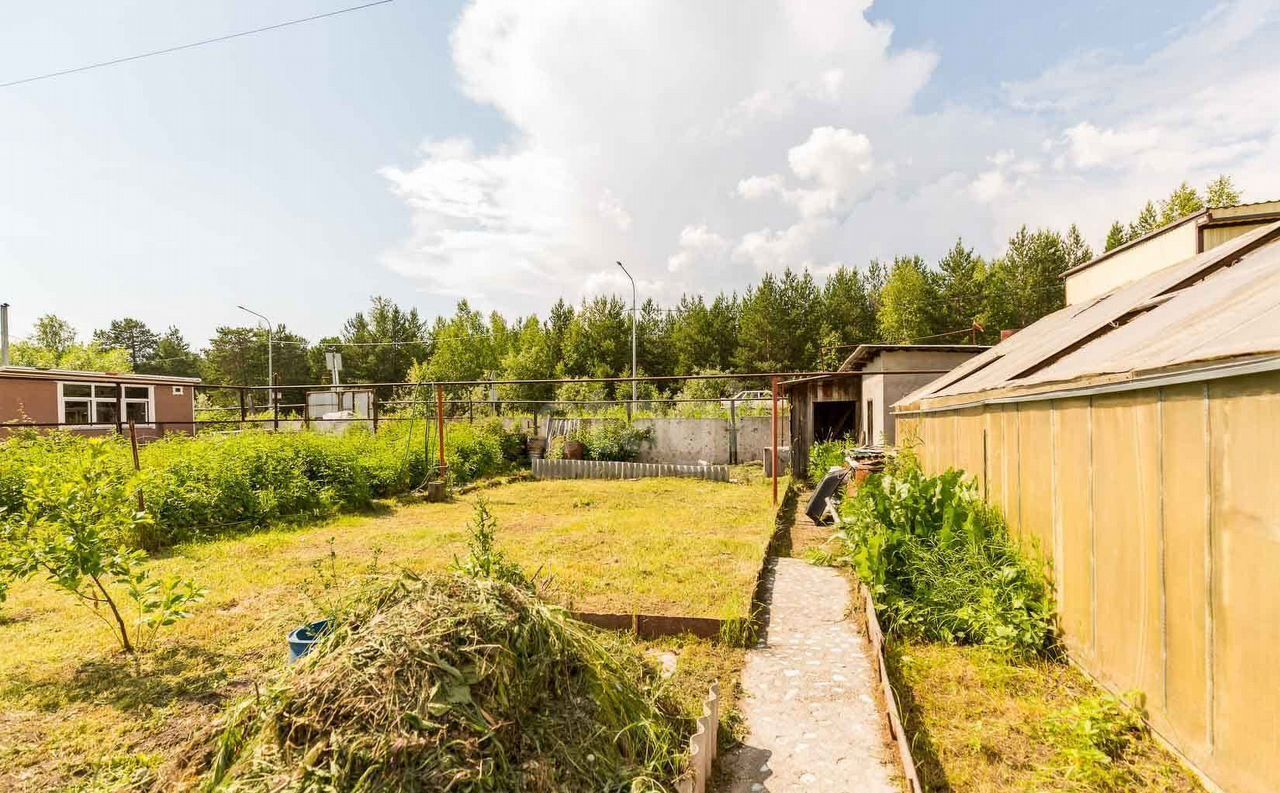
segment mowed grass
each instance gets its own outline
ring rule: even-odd
[[[189,576],[211,591],[208,600],[162,637],[161,648],[147,658],[141,676],[115,651],[106,628],[69,596],[38,580],[14,587],[0,615],[0,789],[109,790],[144,784],[154,770],[177,755],[197,729],[213,721],[232,698],[248,693],[283,665],[286,632],[317,617],[315,564],[327,564],[332,549],[340,579],[354,580],[376,562],[383,570],[400,566],[421,572],[446,568],[465,548],[466,528],[477,498],[485,498],[499,523],[499,545],[529,571],[550,579],[551,597],[579,610],[731,618],[748,616],[753,582],[773,530],[774,513],[768,482],[746,470],[736,484],[680,480],[522,482],[474,491],[448,504],[382,505],[377,514],[345,517],[317,526],[278,529],[232,539],[181,546],[150,563],[156,573]]]
[[[1012,664],[989,649],[895,640],[891,644],[890,668],[904,713],[904,723],[923,785],[928,792],[961,791],[976,793],[1098,791],[1167,791],[1185,793],[1203,790],[1193,776],[1150,736],[1135,736],[1122,757],[1113,763],[1096,766],[1090,775],[1072,754],[1070,737],[1063,732],[1075,706],[1100,695],[1099,689],[1077,669],[1062,663],[1041,661]]]

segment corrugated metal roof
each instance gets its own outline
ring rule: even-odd
[[[1257,229],[1206,252],[1158,271],[1082,305],[1072,305],[1049,315],[903,399],[897,405],[975,394],[975,399],[946,400],[960,404],[978,400],[977,396],[996,390],[1039,387],[1048,384],[1084,383],[1104,375],[1134,375],[1197,363],[1280,351],[1280,221]]]

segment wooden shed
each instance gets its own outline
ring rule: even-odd
[[[1137,280],[1053,313],[902,400],[897,407],[898,428],[909,426],[926,469],[962,468],[976,477],[989,502],[999,507],[1024,546],[1051,563],[1066,646],[1074,660],[1111,691],[1145,691],[1151,727],[1214,784],[1230,792],[1263,793],[1280,789],[1280,584],[1280,454],[1280,223],[1273,222],[1197,254],[1182,257]]]
[[[975,345],[866,344],[857,346],[842,364],[837,373],[787,381],[781,384],[791,403],[791,458],[794,471],[801,476],[807,475],[809,450],[814,442],[849,437],[865,445],[894,444],[896,436],[891,405],[907,393],[949,371],[960,363],[989,348]]]

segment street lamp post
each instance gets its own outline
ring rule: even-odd
[[[266,324],[268,333],[268,375],[269,397],[269,407],[274,407],[276,398],[275,389],[272,352],[273,344],[273,325],[267,317],[242,305],[237,305],[238,308],[259,318]]]
[[[618,265],[631,282],[633,293],[633,297],[631,313],[632,337],[631,343],[632,349],[632,412],[637,409],[637,402],[638,384],[636,380],[637,372],[637,331],[636,285],[633,278],[622,263],[618,260]]]

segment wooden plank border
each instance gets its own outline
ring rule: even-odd
[[[859,581],[858,592],[863,604],[868,638],[872,647],[872,661],[878,673],[889,731],[896,746],[909,793],[924,793],[910,747],[910,742],[903,726],[899,705],[888,672],[884,632],[879,623],[871,590]]]

